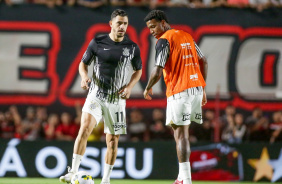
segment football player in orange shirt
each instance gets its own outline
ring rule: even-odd
[[[164,12],[159,10],[153,10],[144,19],[148,28],[153,36],[158,39],[156,46],[155,66],[152,72],[144,93],[144,98],[150,100],[153,93],[152,88],[159,80],[163,72],[163,74],[167,89],[166,91],[167,101],[166,124],[167,126],[171,126],[174,131],[174,136],[176,143],[176,149],[179,162],[179,172],[178,177],[173,184],[191,184],[191,169],[189,159],[191,151],[190,152],[189,135],[189,126],[191,121],[202,124],[202,110],[201,106],[205,105],[207,101],[205,90],[207,73],[207,61],[190,34],[182,30],[171,29],[166,16]]]

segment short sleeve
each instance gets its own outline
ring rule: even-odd
[[[140,54],[140,50],[138,46],[135,47],[134,56],[132,60],[132,64],[133,70],[141,70],[142,68],[142,62]]]
[[[96,54],[97,43],[96,42],[94,38],[89,44],[87,49],[84,54],[81,60],[81,61],[87,65],[90,65],[93,59],[93,58]]]
[[[197,44],[194,42],[197,53],[198,57],[200,58],[204,57],[204,56]]]
[[[167,39],[159,39],[156,45],[156,50],[155,65],[160,66],[163,68],[164,68],[167,61],[169,57],[170,52],[170,48],[169,43]]]

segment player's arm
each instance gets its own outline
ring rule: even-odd
[[[135,72],[134,70],[130,81],[127,86],[127,87],[132,89],[135,85],[140,79],[142,74],[142,69],[136,71]]]
[[[91,82],[91,80],[88,76],[88,65],[84,64],[86,63],[80,62],[79,67],[79,73],[81,77],[81,88],[86,90],[87,89],[89,88],[88,85],[89,82]]]
[[[198,44],[194,43],[195,44],[196,52],[197,50],[198,59],[200,67],[200,70],[203,77],[206,82],[207,77],[208,65],[207,59],[205,57],[202,53],[200,49],[197,45]],[[207,99],[205,89],[205,87],[203,87],[203,95],[202,106],[203,106],[207,103]]]
[[[167,61],[169,57],[170,50],[169,46],[169,42],[165,39],[159,39],[156,45],[156,51],[155,66],[152,72],[151,73],[150,77],[144,92],[143,94],[145,99],[150,100],[152,99],[150,95],[153,95],[152,87],[159,81],[162,75],[163,68],[164,68]]]
[[[196,43],[194,42],[198,57],[198,60],[200,65],[200,69],[203,77],[206,82],[207,77],[208,65],[207,60]]]
[[[135,85],[140,79],[142,74],[142,69],[136,71],[135,72],[134,70],[132,75],[130,81],[125,88],[120,91],[119,90],[119,94],[121,95],[121,98],[125,99],[129,99],[129,98],[131,94],[132,89]]]
[[[152,99],[150,95],[153,95],[152,87],[159,81],[162,75],[163,68],[160,66],[155,66],[151,73],[150,77],[144,92],[143,94],[145,99],[150,100]]]
[[[203,58],[199,59],[200,69],[203,77],[206,82],[207,77],[208,65],[207,61],[205,57],[201,57]]]
[[[96,44],[94,40],[92,40],[89,45],[83,56],[81,61],[79,65],[79,73],[81,77],[81,88],[87,90],[85,89],[89,89],[89,85],[88,85],[91,81],[91,80],[88,76],[88,67],[91,63],[95,54],[94,54],[95,52],[94,51]]]

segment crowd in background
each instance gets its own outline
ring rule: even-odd
[[[261,108],[257,107],[252,110],[249,114],[241,113],[232,105],[228,105],[219,117],[216,117],[214,110],[204,110],[203,120],[203,124],[191,123],[189,130],[190,132],[190,141],[194,143],[201,141],[213,142],[215,139],[215,128],[219,129],[218,133],[221,141],[231,143],[239,143],[249,141],[261,141],[273,143],[273,142],[282,141],[282,111],[271,112],[264,113]],[[26,108],[25,115],[21,116],[16,106],[10,106],[8,110],[4,112],[0,112],[0,137],[8,139],[13,138],[17,138],[25,140],[37,140],[41,139],[50,140],[64,140],[71,141],[75,140],[79,130],[81,114],[81,104],[75,105],[75,113],[62,112],[62,114],[48,113],[46,107],[31,107]],[[169,127],[165,126],[165,109],[154,109],[150,112],[149,116],[141,109],[134,108],[127,111],[127,126],[128,134],[120,137],[120,141],[128,141],[132,142],[162,140],[173,140],[173,130]],[[92,132],[88,141],[105,141],[104,124],[102,121]]]
[[[199,8],[213,8],[218,7],[241,8],[252,8],[258,10],[256,11],[261,11],[267,8],[275,7],[280,8],[282,7],[282,0],[1,0],[5,3],[10,6],[15,5],[31,3],[36,4],[46,5],[47,7],[51,8],[64,5],[71,6],[82,6],[90,8],[98,8],[104,6],[123,6],[148,7],[151,9],[155,9],[161,7],[176,7]]]

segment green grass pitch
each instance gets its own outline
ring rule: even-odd
[[[0,184],[60,184],[59,180],[57,179],[37,178],[0,178]],[[173,180],[126,180],[112,179],[111,182],[111,184],[172,184],[173,182]],[[251,184],[254,182],[216,182],[198,181],[193,181],[193,184],[238,184]],[[102,179],[95,179],[95,184],[100,184],[101,180]],[[259,184],[265,184],[266,182],[265,183],[259,182]]]

